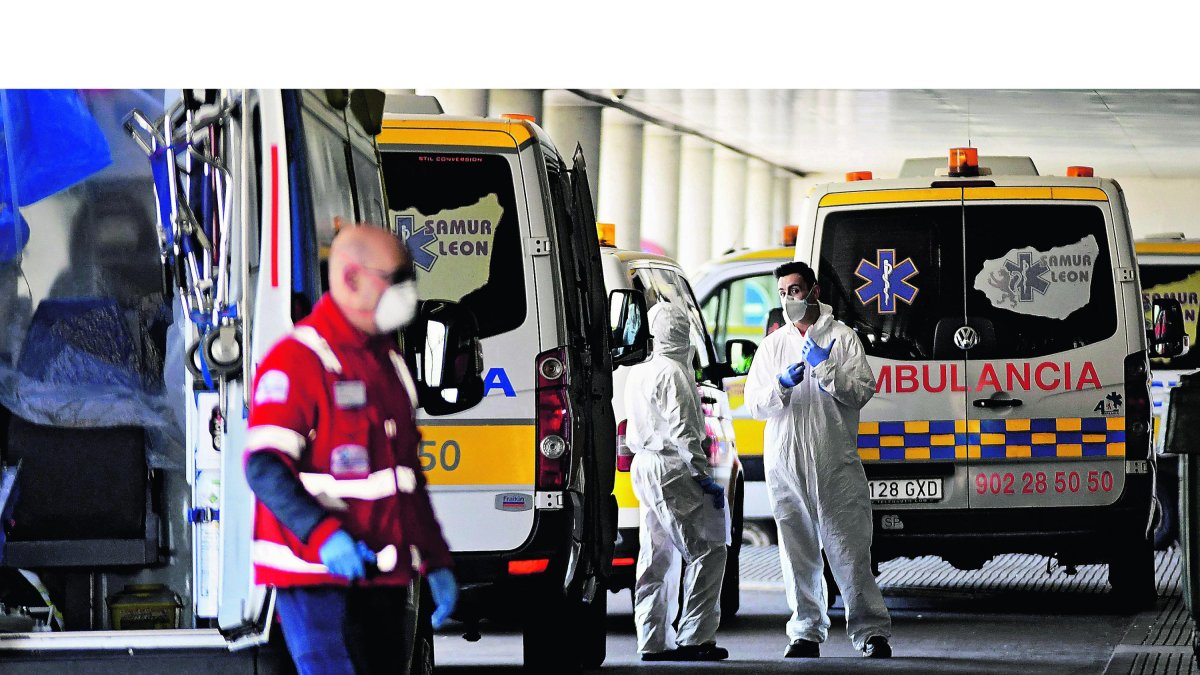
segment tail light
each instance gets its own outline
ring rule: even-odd
[[[703,414],[706,439],[705,444],[705,449],[710,466],[719,466],[722,449],[719,435],[714,425],[719,424],[717,420],[716,399],[701,392],[701,409]]]
[[[541,353],[536,360],[537,394],[537,462],[536,490],[562,490],[568,482],[570,466],[571,412],[567,389],[568,375],[564,348],[560,348]]]
[[[616,454],[616,466],[618,471],[627,472],[631,470],[633,455],[626,442],[627,420],[623,420],[617,425]]]
[[[530,560],[513,560],[508,562],[508,573],[514,576],[523,575],[538,574],[546,571],[548,567],[549,559],[534,559]]]
[[[1127,356],[1124,363],[1125,386],[1124,384],[1126,421],[1125,430],[1126,457],[1132,459],[1142,459],[1149,458],[1152,452],[1151,439],[1151,423],[1152,407],[1148,360],[1145,352],[1137,352]]]

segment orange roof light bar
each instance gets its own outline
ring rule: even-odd
[[[508,563],[508,573],[511,575],[527,575],[545,572],[548,567],[549,559],[535,559],[533,560],[510,560]]]
[[[785,225],[783,229],[783,246],[795,246],[798,236],[799,225]]]
[[[536,124],[536,120],[535,116],[527,114],[511,113],[504,113],[499,116],[504,119],[526,121]]]
[[[1094,177],[1094,171],[1092,167],[1082,166],[1068,166],[1065,174],[1069,177]]]
[[[965,147],[967,148],[953,148],[949,149],[948,175],[952,177],[971,177],[979,175],[978,154],[977,148]]]
[[[615,228],[615,224],[611,223],[603,223],[597,222],[597,233],[600,245],[605,246],[616,246]]]
[[[845,182],[852,182],[866,180],[873,180],[873,173],[870,171],[856,171],[852,172],[845,173]]]

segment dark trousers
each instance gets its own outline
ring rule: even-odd
[[[404,648],[405,616],[408,590],[406,586],[393,587],[349,588],[322,586],[282,588],[277,590],[277,605],[285,639],[299,675],[359,675],[403,672],[405,663],[409,657]]]

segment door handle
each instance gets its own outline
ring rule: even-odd
[[[981,408],[992,408],[1015,407],[1023,405],[1023,400],[1014,398],[996,399],[979,399],[974,401],[973,406]]]

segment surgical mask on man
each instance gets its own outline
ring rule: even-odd
[[[787,317],[787,321],[793,323],[800,321],[809,310],[809,299],[797,300],[790,298],[784,298],[784,316]]]
[[[418,299],[418,294],[415,280],[409,279],[392,285],[383,292],[375,309],[374,318],[376,325],[380,331],[385,333],[394,331],[408,325],[415,317]]]

